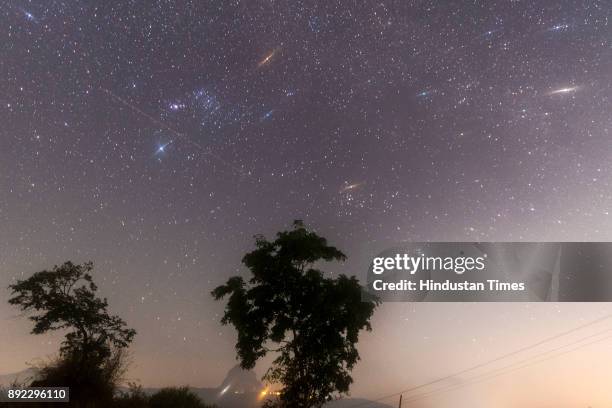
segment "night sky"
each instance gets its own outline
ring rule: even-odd
[[[399,2],[195,1],[0,0],[0,287],[66,260],[95,262],[95,278],[114,311],[137,330],[131,375],[147,385],[178,384],[217,385],[234,362],[234,331],[218,324],[223,305],[213,302],[208,293],[232,274],[245,273],[239,259],[253,247],[253,234],[271,235],[301,218],[349,256],[347,263],[327,269],[365,277],[369,257],[404,240],[612,240],[612,167],[612,4],[608,1],[403,1]],[[460,350],[477,350],[467,358],[485,358],[530,341],[533,321],[550,321],[553,330],[605,313],[606,305],[497,305],[478,308],[473,305],[384,305],[374,318],[375,333],[365,336],[354,389],[369,398],[428,378],[399,370],[417,360],[438,356],[427,340],[447,341],[451,331]],[[22,370],[28,361],[54,353],[62,335],[29,336],[30,324],[7,305],[8,291],[0,295],[0,373]],[[405,358],[381,363],[377,356],[412,337],[421,349],[402,348]],[[484,345],[461,327],[477,328],[487,321]],[[371,376],[377,369],[390,375]]]

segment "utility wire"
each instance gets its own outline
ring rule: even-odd
[[[349,406],[349,408],[355,408],[370,405],[375,402],[381,401],[398,396],[404,393],[409,393],[443,381],[445,381],[461,375],[478,369],[508,358],[552,341],[572,333],[594,325],[606,320],[612,318],[612,314],[609,314],[579,326],[557,334],[516,350],[500,356],[488,361],[475,365],[452,374],[447,375],[422,384],[405,389],[392,394],[386,395],[371,401],[364,402]]]
[[[532,357],[471,378],[460,384],[452,385],[427,392],[415,395],[404,402],[409,403],[440,394],[448,392],[471,385],[479,383],[543,362],[572,352],[596,343],[612,338],[612,334],[599,339],[583,344],[560,353],[554,354],[544,358],[537,358],[549,354],[582,342],[590,338],[596,337],[612,330],[611,328],[606,330],[583,338],[576,341],[542,353]]]

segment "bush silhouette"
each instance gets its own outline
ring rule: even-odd
[[[111,406],[118,386],[126,370],[125,355],[122,349],[112,351],[112,355],[99,365],[93,365],[82,368],[79,356],[73,357],[68,355],[64,355],[38,368],[38,376],[29,386],[36,387],[70,387],[70,407],[106,407]]]
[[[136,384],[129,384],[129,389],[127,392],[123,392],[119,395],[115,397],[112,407],[115,408],[149,408],[149,397],[146,395],[141,386],[137,386]]]
[[[203,403],[198,396],[185,387],[178,388],[174,387],[165,388],[152,395],[149,401],[149,407],[152,408],[213,408],[212,407]]]

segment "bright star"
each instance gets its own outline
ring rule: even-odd
[[[38,22],[38,21],[35,15],[27,11],[28,10],[21,9],[22,12],[26,20],[32,22]]]
[[[268,119],[273,115],[274,111],[274,109],[271,110],[267,112],[261,117],[261,121],[264,121]]]
[[[167,145],[168,146],[171,142],[172,141],[168,142],[169,143],[159,145],[155,153],[155,155],[159,155],[165,153]]]

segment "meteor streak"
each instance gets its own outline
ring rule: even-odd
[[[268,54],[267,54],[265,58],[264,58],[258,63],[257,68],[261,68],[261,67],[266,65],[270,62],[277,52],[278,50],[278,48],[277,48],[273,50]]]
[[[355,189],[363,185],[365,183],[361,182],[357,182],[359,183],[355,183],[348,185],[344,186],[340,191],[340,193],[344,193]]]
[[[574,86],[572,87],[566,87],[554,90],[550,92],[549,91],[549,95],[565,94],[574,92],[578,90],[579,88],[578,86]]]

